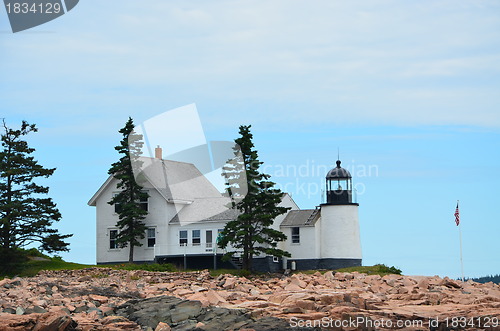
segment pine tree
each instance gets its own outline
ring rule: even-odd
[[[0,165],[0,235],[2,255],[7,254],[17,248],[21,248],[34,243],[41,243],[40,249],[50,253],[61,251],[68,251],[69,243],[63,241],[73,234],[62,235],[55,229],[51,228],[53,222],[61,220],[61,215],[52,199],[44,196],[49,193],[49,188],[35,183],[36,178],[49,178],[54,172],[56,168],[48,169],[43,167],[31,155],[36,150],[29,147],[27,142],[22,137],[30,133],[38,131],[35,125],[22,121],[21,128],[16,130],[9,128],[3,119],[4,132],[1,136]]]
[[[124,127],[118,131],[124,136],[119,145],[114,148],[122,155],[118,162],[113,163],[108,173],[118,180],[117,187],[122,190],[107,203],[114,205],[119,217],[119,220],[116,225],[119,230],[116,239],[117,246],[121,248],[129,247],[129,262],[134,263],[134,247],[143,245],[139,240],[145,238],[146,226],[143,221],[148,213],[142,206],[141,201],[146,201],[149,196],[147,192],[143,191],[143,187],[139,185],[134,177],[133,166],[140,167],[141,163],[140,159],[141,151],[143,145],[142,136],[134,132],[134,126],[132,118],[129,118]]]
[[[236,253],[242,253],[243,269],[251,271],[253,258],[258,255],[289,256],[291,255],[287,252],[277,248],[277,242],[286,240],[286,235],[279,231],[271,228],[273,222],[276,217],[286,212],[289,208],[278,206],[284,195],[279,189],[274,188],[275,183],[269,181],[271,176],[258,171],[263,162],[259,161],[257,152],[252,141],[253,137],[250,131],[250,126],[240,126],[239,132],[241,136],[234,141],[239,147],[239,153],[235,152],[236,158],[224,168],[228,180],[227,191],[229,196],[240,187],[235,187],[235,183],[240,182],[239,177],[245,181],[248,187],[248,192],[244,198],[238,197],[232,200],[232,204],[240,213],[236,219],[227,223],[220,236],[218,244],[222,249],[230,245],[236,249],[227,253],[225,257],[229,258]]]

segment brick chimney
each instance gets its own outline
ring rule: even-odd
[[[158,145],[155,149],[155,158],[160,159],[161,161],[162,157],[162,148]]]

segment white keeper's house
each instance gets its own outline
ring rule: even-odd
[[[189,268],[237,268],[241,265],[238,257],[226,262],[220,260],[225,251],[217,247],[216,243],[218,235],[228,221],[237,218],[237,211],[227,208],[229,198],[220,193],[216,188],[193,164],[162,159],[161,149],[157,148],[155,158],[143,158],[143,162],[160,171],[145,172],[144,180],[141,184],[150,196],[146,201],[141,201],[143,208],[149,212],[144,222],[148,226],[142,246],[134,248],[134,260],[138,262],[148,262],[171,263]],[[260,271],[276,271],[286,268],[295,268],[299,270],[316,269],[334,269],[352,266],[361,266],[362,260],[358,216],[358,205],[356,201],[350,173],[342,167],[339,159],[337,165],[326,174],[326,200],[314,209],[300,210],[289,194],[285,195],[280,205],[291,208],[287,213],[279,216],[274,221],[273,227],[286,234],[287,240],[278,244],[280,248],[291,253],[291,258],[279,258],[271,256],[259,256],[254,258],[253,268]],[[113,205],[107,204],[118,191],[117,180],[110,176],[87,203],[96,208],[96,264],[106,264],[127,262],[129,247],[121,249],[116,245],[115,238],[118,232],[116,225],[118,216]],[[154,178],[159,172],[164,178]],[[165,185],[158,185],[163,179]]]

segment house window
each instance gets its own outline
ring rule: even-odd
[[[206,245],[207,248],[211,248],[212,246],[212,230],[206,230],[206,235],[205,239]]]
[[[148,197],[147,197],[143,199],[139,199],[141,200],[139,201],[141,209],[145,210],[143,211],[148,211]],[[148,192],[144,191],[142,192],[148,194],[146,193]]]
[[[139,204],[141,209],[148,211],[148,197],[147,197],[143,199],[140,199]],[[118,214],[121,210],[121,204],[119,203],[115,203],[114,206],[114,212]],[[114,192],[113,197],[115,197],[120,193],[115,193]],[[143,193],[147,193],[147,191],[143,191]]]
[[[119,212],[120,214],[121,208],[121,204],[119,203],[115,203],[114,206],[114,212],[118,214]],[[115,197],[119,194],[117,193],[115,193],[114,192],[113,197]]]
[[[278,263],[279,262],[279,258],[277,256],[273,256],[273,261],[274,263]]]
[[[300,242],[300,228],[298,227],[293,227],[291,228],[292,234],[291,239],[292,237],[292,243],[299,244]]]
[[[183,230],[179,231],[179,240],[180,246],[187,246],[188,240],[188,232],[186,230]]]
[[[155,228],[148,228],[147,231],[147,247],[154,247],[156,242],[156,232]]]
[[[201,241],[200,230],[192,230],[192,242],[193,246],[197,246],[200,245]]]
[[[118,230],[110,230],[109,233],[109,248],[112,249],[117,249],[118,247],[116,240],[117,234],[118,234]]]

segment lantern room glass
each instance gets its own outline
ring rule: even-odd
[[[352,189],[352,184],[351,179],[345,178],[344,179],[340,178],[336,178],[332,179],[328,179],[327,182],[327,191],[343,191],[341,190],[347,191],[351,191]]]

